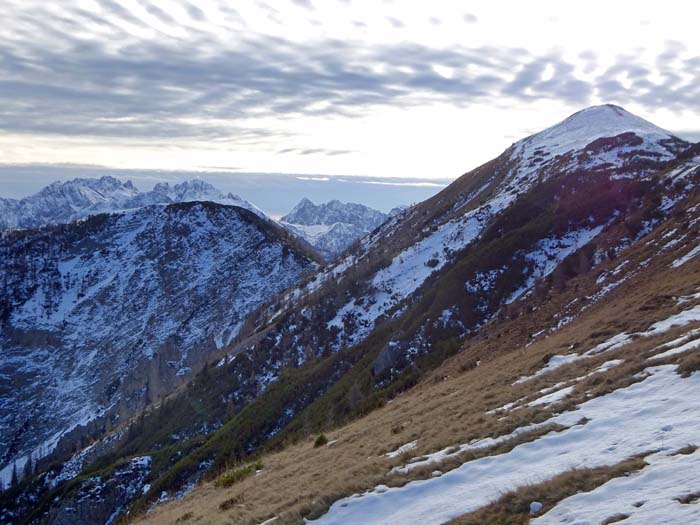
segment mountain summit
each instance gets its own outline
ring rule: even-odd
[[[541,163],[576,150],[584,150],[587,146],[595,144],[596,139],[617,137],[619,145],[627,146],[625,150],[616,151],[613,155],[601,155],[597,160],[603,163],[614,163],[620,161],[620,154],[633,153],[659,160],[668,160],[685,147],[683,142],[672,134],[641,118],[632,114],[620,107],[612,105],[602,105],[587,108],[576,113],[559,123],[543,131],[533,135],[515,144],[514,148],[519,156],[527,162]],[[597,148],[587,148],[594,153]]]
[[[580,148],[595,139],[601,137],[610,137],[629,132],[655,140],[673,138],[671,133],[629,112],[623,108],[612,104],[605,104],[586,108],[573,114],[561,122],[525,140],[536,141],[541,144],[549,140],[558,141],[563,150],[575,148]]]

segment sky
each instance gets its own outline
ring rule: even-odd
[[[516,140],[558,122],[584,106],[613,102],[687,139],[700,140],[700,34],[692,2],[602,1],[432,1],[278,0],[274,2],[206,0],[3,0],[3,28],[0,32],[0,164],[103,166],[108,168],[230,173],[245,172],[442,179],[455,177],[498,155]],[[0,194],[22,179],[10,169],[0,172]]]

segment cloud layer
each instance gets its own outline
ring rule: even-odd
[[[646,107],[700,110],[700,56],[688,52],[680,43],[669,42],[652,63],[633,56],[619,56],[615,63],[603,66],[592,51],[572,61],[556,50],[542,55],[517,47],[473,46],[436,47],[405,41],[370,46],[363,41],[329,38],[305,42],[252,31],[252,24],[226,2],[203,9],[191,2],[168,3],[103,0],[90,9],[69,5],[31,4],[16,0],[9,3],[6,23],[14,31],[0,39],[0,130],[11,133],[109,137],[184,138],[207,141],[234,137],[238,143],[258,143],[283,132],[255,124],[261,119],[290,119],[323,115],[362,116],[379,106],[408,107],[444,102],[457,106],[555,100],[582,107],[595,100],[632,102]],[[296,7],[314,22],[314,3],[298,0]],[[473,13],[463,13],[465,30],[481,22]],[[268,20],[280,19],[283,14],[267,6]],[[321,153],[339,156],[344,150],[309,151],[300,154]],[[404,23],[397,18],[387,22],[397,28]],[[430,22],[439,27],[439,18]]]

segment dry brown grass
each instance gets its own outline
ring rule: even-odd
[[[224,472],[215,479],[214,484],[216,487],[223,488],[227,488],[237,483],[263,469],[263,465],[261,461],[256,463],[237,467]]]
[[[679,455],[689,455],[693,453],[698,449],[698,445],[689,444],[677,450],[671,454],[672,456]]]
[[[700,491],[698,492],[692,493],[676,498],[677,501],[682,504],[694,504],[700,501]]]
[[[170,524],[190,513],[188,523],[227,524],[254,524],[277,515],[279,525],[302,523],[302,517],[318,517],[337,499],[387,482],[390,469],[415,457],[477,439],[504,435],[523,425],[546,420],[555,411],[564,411],[583,401],[629,385],[635,373],[650,365],[646,358],[652,348],[677,336],[681,330],[672,330],[660,337],[639,339],[625,347],[562,367],[553,373],[514,385],[516,379],[541,368],[547,356],[584,351],[622,331],[632,332],[646,329],[650,323],[692,305],[677,306],[673,297],[695,292],[688,283],[700,283],[700,267],[688,265],[675,272],[667,272],[668,265],[674,255],[658,261],[658,278],[633,279],[621,286],[564,328],[527,346],[531,334],[555,324],[569,302],[590,290],[597,274],[574,279],[562,293],[555,294],[534,312],[513,312],[513,318],[489,325],[459,354],[448,360],[421,383],[383,407],[341,428],[328,430],[325,434],[335,445],[314,448],[314,436],[262,458],[265,468],[260,474],[244,479],[227,489],[216,488],[210,483],[204,483],[182,500],[161,505],[148,515],[140,517],[139,523],[157,525]],[[516,410],[486,414],[491,410],[522,398],[524,403],[540,396],[539,391],[560,382],[568,384],[610,359],[624,359],[624,364],[580,381],[569,398],[554,407],[523,407]],[[418,447],[403,457],[391,460],[383,455],[412,440],[418,440]],[[693,356],[678,355],[668,362],[680,363],[682,370],[697,370],[698,364]],[[580,483],[600,482],[611,471],[584,474]],[[647,257],[655,248],[636,252],[632,265]],[[444,470],[458,465],[430,466],[430,470]],[[392,484],[405,483],[409,478],[391,478]],[[576,483],[580,473],[569,473],[571,483]],[[460,461],[473,459],[465,455]]]
[[[646,465],[641,457],[636,457],[611,466],[589,469],[570,470],[542,483],[526,485],[506,494],[493,503],[474,512],[466,514],[448,522],[448,525],[526,525],[530,520],[529,510],[531,502],[540,502],[543,506],[540,514],[547,512],[558,502],[576,493],[590,491],[614,478],[627,475],[631,472],[642,469]]]
[[[691,373],[695,372],[700,371],[700,353],[695,352],[693,353],[688,353],[682,356],[678,361],[679,362],[678,371],[683,377],[688,377]]]

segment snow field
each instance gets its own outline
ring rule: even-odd
[[[412,482],[404,486],[337,500],[326,515],[310,523],[325,525],[356,523],[379,525],[395,523],[436,525],[489,504],[505,492],[526,484],[542,482],[570,469],[589,468],[613,465],[638,454],[649,453],[650,470],[639,474],[653,477],[657,471],[680,497],[697,487],[693,466],[698,454],[668,458],[669,454],[697,440],[700,435],[700,406],[697,402],[697,395],[700,390],[700,372],[683,379],[677,374],[673,365],[646,368],[647,378],[630,386],[586,402],[575,409],[552,418],[546,423],[557,423],[570,428],[560,432],[551,432],[534,441],[521,444],[504,454],[484,457],[467,463],[439,477]],[[684,520],[687,511],[663,498],[650,498],[644,506],[644,513],[678,512],[666,516],[673,521],[639,521],[639,523],[691,523]],[[625,502],[606,498],[602,493],[600,507],[594,506],[601,515],[629,510]],[[641,483],[627,490],[628,499],[636,499],[641,490],[651,491]],[[677,467],[655,471],[655,464],[661,468],[671,462]],[[539,523],[562,523],[558,518]],[[583,417],[589,420],[585,425],[576,425]],[[564,523],[580,523],[567,518]],[[549,519],[546,513],[541,519]]]

